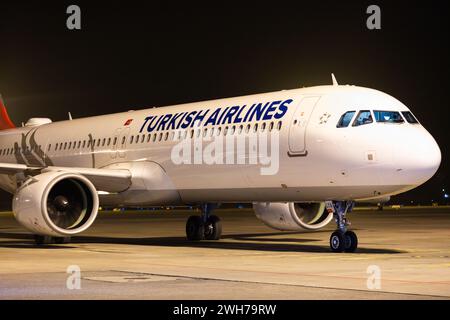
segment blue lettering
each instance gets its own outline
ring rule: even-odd
[[[191,124],[191,128],[192,127],[195,125],[200,126],[201,123],[207,114],[208,114],[209,110],[210,109],[206,110],[205,111],[203,114],[201,112],[203,111],[199,111],[195,117]]]
[[[219,108],[215,110],[210,116],[206,122],[205,125],[206,127],[210,122],[213,125],[217,124],[216,123],[216,119],[221,110],[221,108]]]
[[[197,112],[198,111],[193,111],[191,112],[187,115],[187,116],[184,121],[185,121],[181,126],[182,129],[186,129],[190,124],[192,120],[192,118]]]
[[[150,119],[154,118],[154,116],[150,116],[146,117],[144,122],[139,132],[140,133],[142,132],[145,126]]]
[[[234,106],[230,108],[227,114],[223,119],[222,124],[225,124],[228,118],[228,122],[226,123],[231,123],[232,121],[232,119],[231,119],[236,112],[238,111],[239,107],[240,106]]]
[[[184,113],[178,113],[174,115],[171,119],[167,126],[167,129],[171,128],[172,130],[175,129],[175,124],[176,120]]]
[[[162,127],[162,130],[165,130],[165,124],[169,121],[172,116],[172,114],[168,114],[163,117],[162,122],[161,120],[158,126],[157,131],[161,130]]]
[[[287,99],[289,100],[285,100],[278,108],[279,112],[274,115],[274,116],[275,119],[279,119],[283,117],[286,113],[288,109],[287,105],[289,105],[294,100],[290,99]]]
[[[275,101],[270,104],[270,105],[266,110],[266,111],[263,117],[263,120],[271,120],[273,115],[270,113],[273,112],[276,110],[276,105],[280,104],[282,102],[280,101]]]

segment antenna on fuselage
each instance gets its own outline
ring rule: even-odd
[[[333,73],[331,73],[332,81],[333,86],[338,86],[338,83]]]
[[[72,117],[71,112],[68,112],[68,114],[69,120],[73,120]]]

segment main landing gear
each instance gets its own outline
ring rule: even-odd
[[[39,235],[34,235],[34,238],[36,245],[56,244],[65,244],[70,243],[71,239],[71,237],[58,237]]]
[[[187,221],[186,226],[186,233],[187,239],[191,241],[208,240],[219,240],[221,236],[222,230],[222,226],[221,221],[219,217],[211,214],[211,213],[215,206],[211,204],[205,204],[200,207],[202,212],[201,216],[190,216]]]
[[[357,248],[358,244],[358,239],[355,233],[347,229],[350,224],[346,216],[347,212],[351,212],[355,203],[351,201],[326,201],[326,207],[329,212],[333,212],[334,216],[337,226],[337,230],[332,233],[330,237],[330,247],[333,252],[355,252]]]

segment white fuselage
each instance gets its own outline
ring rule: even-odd
[[[65,167],[106,168],[132,168],[137,174],[132,186],[121,192],[100,194],[100,203],[115,205],[153,205],[201,202],[220,202],[285,201],[308,202],[331,200],[360,200],[380,198],[410,190],[428,180],[439,167],[441,156],[439,148],[431,135],[419,123],[386,123],[374,121],[357,127],[352,125],[361,110],[379,110],[404,112],[410,110],[393,97],[375,90],[352,86],[320,86],[314,87],[134,111],[65,121],[0,131],[0,162],[41,166],[46,165]],[[270,132],[279,134],[276,149],[273,140],[269,145],[269,151],[277,150],[277,164],[252,160],[247,140],[246,151],[239,156],[230,154],[230,149],[219,150],[214,155],[222,158],[224,163],[209,163],[203,159],[194,158],[194,148],[189,163],[177,163],[174,159],[174,148],[191,135],[205,138],[198,147],[204,152],[212,133],[214,139],[233,140],[253,134],[260,138]],[[14,175],[0,175],[0,187],[13,193],[16,187]],[[356,111],[347,127],[336,127],[340,118],[346,111]],[[272,166],[276,171],[263,175],[261,169]],[[200,114],[195,126],[187,116],[195,111],[191,119]],[[260,102],[259,113],[251,114]],[[217,117],[208,122],[215,111]]]

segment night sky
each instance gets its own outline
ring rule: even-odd
[[[160,106],[331,83],[330,73],[334,72],[340,84],[351,84],[378,89],[394,96],[407,105],[436,139],[442,151],[442,164],[437,174],[422,187],[395,198],[395,202],[443,200],[442,187],[450,187],[448,159],[450,151],[447,142],[449,127],[449,36],[448,32],[449,12],[447,1],[423,1],[419,4],[409,1],[316,1],[285,3],[280,1],[262,2],[191,2],[143,2],[130,1],[69,1],[48,2],[44,1],[0,3],[0,90],[11,118],[17,125],[31,117],[41,116],[59,120],[66,119],[69,110],[75,118],[156,106]],[[71,4],[80,5],[82,13],[82,30],[72,32],[66,28],[66,7]],[[381,8],[381,30],[370,31],[366,27],[366,7],[377,3]],[[9,196],[1,194],[2,203],[9,203]]]

